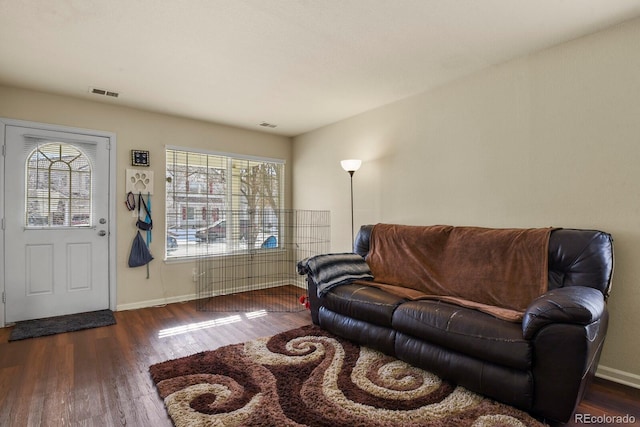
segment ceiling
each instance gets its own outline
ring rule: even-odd
[[[0,0],[0,84],[45,91],[290,136],[294,136],[421,92],[495,64],[570,40],[640,16],[639,0],[108,0]],[[92,87],[120,93],[118,98],[91,94]],[[262,121],[278,127],[261,127]]]

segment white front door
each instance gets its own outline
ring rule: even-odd
[[[5,189],[4,196],[5,218],[5,321],[10,322],[104,309],[109,308],[109,139],[105,137],[8,125],[5,129]]]

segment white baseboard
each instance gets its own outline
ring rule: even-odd
[[[263,284],[259,287],[252,286],[248,287],[241,287],[235,288],[232,292],[218,293],[213,292],[209,295],[201,294],[200,295],[192,294],[183,295],[151,300],[141,301],[133,303],[123,304],[117,305],[116,311],[121,311],[138,309],[164,305],[173,303],[177,303],[189,301],[197,299],[199,297],[211,297],[255,290],[286,285],[290,285],[298,287],[296,283],[284,282],[274,282],[266,284]]]
[[[186,295],[169,297],[165,298],[151,300],[141,301],[133,303],[117,305],[116,311],[121,311],[137,309],[165,305],[167,304],[184,302],[194,300],[197,298],[196,294],[188,294]]]
[[[635,374],[604,366],[599,365],[596,371],[596,376],[607,380],[640,389],[640,375]]]

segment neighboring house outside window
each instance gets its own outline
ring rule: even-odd
[[[91,222],[92,173],[91,163],[86,155],[76,147],[63,143],[44,143],[37,146],[28,157],[26,167],[26,188],[25,227],[30,228],[48,228],[78,226],[90,226]]]
[[[166,148],[166,221],[167,233],[166,256],[168,260],[205,255],[230,254],[251,249],[270,249],[278,246],[278,235],[281,224],[280,212],[284,205],[284,161],[280,160],[193,151],[187,148]]]

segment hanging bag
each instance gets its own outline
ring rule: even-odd
[[[136,267],[145,265],[149,263],[153,258],[142,236],[138,230],[137,233],[133,241],[129,258],[128,263],[129,267]]]
[[[140,192],[138,202],[138,219],[136,224],[139,229],[145,231],[153,229],[153,223],[151,217],[151,215],[142,195]],[[146,214],[146,218],[148,218],[148,222],[140,218],[141,207],[144,207]]]

